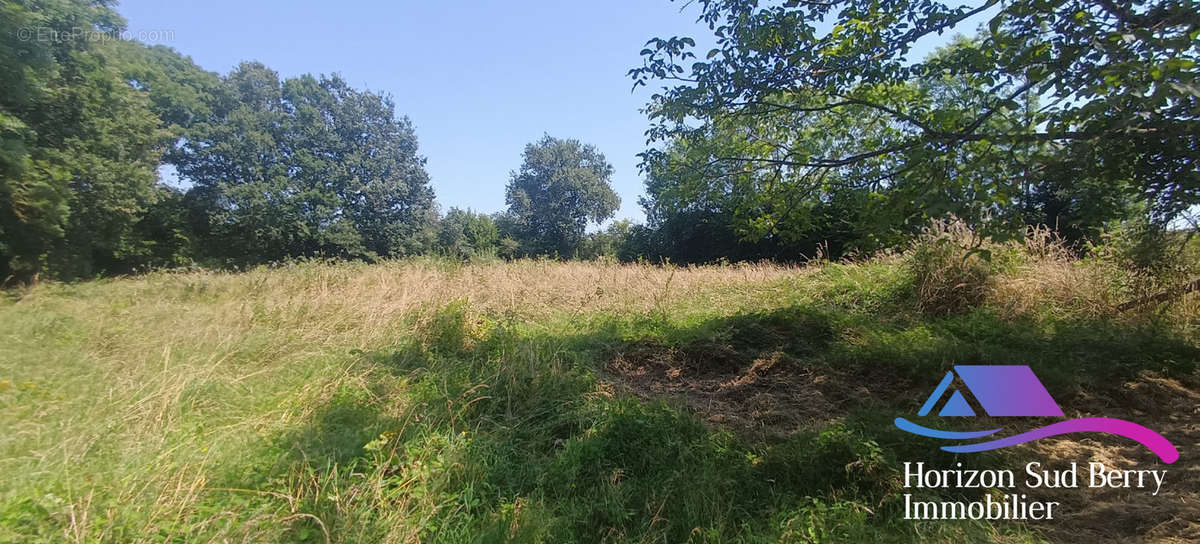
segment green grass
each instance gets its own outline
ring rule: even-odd
[[[1009,313],[1000,302],[937,317],[915,311],[911,276],[900,261],[801,269],[718,267],[675,270],[641,266],[534,263],[466,265],[418,261],[377,265],[305,265],[237,274],[187,273],[36,287],[0,302],[0,540],[18,542],[100,541],[469,542],[940,542],[1040,541],[1038,528],[1014,523],[908,522],[899,517],[900,465],[905,459],[948,460],[928,443],[893,429],[891,418],[913,412],[947,366],[962,362],[1031,364],[1059,399],[1145,373],[1192,380],[1199,357],[1193,308],[1135,315],[1094,315],[1054,303],[1034,312]],[[785,369],[825,373],[848,381],[888,378],[801,431],[769,438],[707,421],[678,398],[635,396],[605,369],[619,353],[660,353],[718,365],[742,365],[771,353],[782,354]],[[960,458],[973,466],[998,466],[1018,453]]]

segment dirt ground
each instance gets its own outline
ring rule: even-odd
[[[1140,445],[1125,438],[1103,434],[1073,435],[1045,439],[1018,447],[1018,457],[1041,461],[1043,469],[1068,469],[1072,460],[1078,464],[1079,489],[1017,489],[1037,500],[1061,502],[1056,519],[1031,525],[1035,531],[1052,542],[1097,544],[1103,542],[1200,543],[1200,464],[1192,458],[1200,445],[1200,395],[1197,380],[1181,381],[1147,373],[1106,391],[1081,392],[1073,399],[1058,399],[1068,417],[1112,417],[1147,423],[1178,446],[1182,458],[1168,466]],[[642,398],[678,401],[712,425],[730,429],[751,440],[778,439],[837,420],[868,399],[893,399],[911,396],[914,385],[881,369],[848,374],[803,365],[782,351],[765,351],[749,355],[717,342],[672,348],[648,342],[631,344],[616,352],[605,369],[611,384]],[[1102,462],[1110,469],[1167,469],[1167,474],[1158,496],[1151,496],[1153,489],[1089,488],[1087,480],[1088,462]],[[1024,464],[1014,470],[1022,482]]]
[[[1110,469],[1154,469],[1167,471],[1160,492],[1153,497],[1153,489],[1121,488],[1043,489],[1034,490],[1044,499],[1063,502],[1062,518],[1037,526],[1041,533],[1054,542],[1140,542],[1181,544],[1200,542],[1200,465],[1194,457],[1200,445],[1200,394],[1195,383],[1184,384],[1177,380],[1146,373],[1103,394],[1080,393],[1076,399],[1060,401],[1069,417],[1112,417],[1145,423],[1169,439],[1180,450],[1180,460],[1167,466],[1144,447],[1128,439],[1112,435],[1092,434],[1048,438],[1024,446],[1048,468],[1062,468],[1074,461],[1079,464],[1080,486],[1087,486],[1087,462],[1100,462]]]
[[[682,402],[709,423],[731,429],[751,439],[785,438],[797,432],[826,424],[845,414],[852,402],[867,397],[888,398],[884,387],[897,381],[884,378],[882,370],[877,377],[840,375],[799,364],[782,351],[768,351],[749,358],[728,346],[717,343],[694,345],[683,348],[668,348],[652,343],[641,343],[617,353],[606,369],[618,385],[642,398],[666,398]]]

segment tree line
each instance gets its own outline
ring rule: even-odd
[[[445,253],[464,258],[483,255],[572,257],[594,254],[594,237],[585,236],[586,225],[611,218],[620,201],[610,185],[612,167],[596,148],[572,139],[544,138],[526,147],[524,164],[509,182],[506,213],[488,215],[453,208],[441,217],[411,122],[397,115],[389,96],[353,88],[337,75],[283,78],[262,63],[244,62],[224,76],[208,72],[170,48],[114,38],[125,25],[108,1],[71,0],[59,2],[5,1],[0,26],[0,65],[8,76],[0,85],[0,281],[13,282],[41,276],[68,279],[192,264],[237,267],[311,257],[369,260],[427,253]],[[164,167],[173,171],[181,184],[163,183]]]
[[[108,0],[2,0],[0,9],[0,204],[0,282],[43,277],[70,279],[187,265],[238,267],[312,257],[371,260],[437,252],[463,258],[490,256],[614,257],[680,262],[861,255],[903,246],[932,219],[955,216],[993,237],[1011,236],[1031,225],[1049,225],[1081,251],[1116,225],[1132,225],[1148,236],[1160,235],[1200,202],[1200,82],[1196,82],[1200,16],[1191,0],[1155,0],[1133,4],[1086,0],[985,0],[968,6],[935,2],[701,0],[695,3],[717,46],[701,53],[689,37],[656,38],[647,43],[643,65],[630,71],[634,86],[654,87],[641,169],[646,179],[645,226],[622,220],[589,234],[614,214],[620,201],[611,187],[612,166],[593,145],[548,136],[525,147],[522,166],[508,177],[505,212],[488,215],[460,209],[439,210],[412,125],[386,95],[353,88],[336,75],[283,78],[264,64],[246,61],[224,76],[206,71],[170,48],[96,36],[117,36],[124,24]],[[965,32],[924,58],[909,58],[919,42],[950,31]],[[180,185],[163,183],[163,171],[174,171]],[[986,15],[986,24],[976,30],[963,25]]]

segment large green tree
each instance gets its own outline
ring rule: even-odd
[[[750,186],[730,213],[741,215],[743,228],[760,236],[804,223],[812,211],[849,187],[903,198],[878,199],[881,213],[908,211],[904,221],[949,212],[1011,219],[1014,205],[1034,205],[1045,216],[1058,204],[1081,205],[1098,193],[1112,198],[1111,213],[1131,196],[1141,199],[1161,224],[1199,200],[1200,90],[1196,78],[1200,17],[1192,1],[1164,0],[1130,3],[1100,1],[988,0],[968,5],[935,2],[855,0],[763,2],[752,0],[700,0],[701,18],[714,30],[717,46],[698,59],[691,38],[652,39],[644,51],[645,65],[630,72],[636,85],[663,84],[649,106],[651,142],[667,142],[644,155],[650,169],[690,153],[692,174],[711,193],[725,186]],[[976,38],[919,61],[909,58],[918,42],[952,30],[961,31],[974,15],[987,21]]]
[[[148,209],[168,196],[157,183],[157,168],[163,153],[177,137],[176,122],[159,117],[159,106],[169,102],[171,93],[142,84],[136,74],[147,72],[149,60],[141,56],[145,45],[115,39],[124,23],[106,1],[69,0],[40,2],[6,0],[0,3],[0,69],[5,75],[0,82],[0,281],[43,273],[66,278],[130,270],[136,266],[151,264],[158,252],[143,238],[149,231],[140,224]],[[175,54],[164,48],[159,58]],[[191,62],[176,55],[183,67]]]
[[[244,63],[227,76],[206,117],[194,123],[172,159],[183,179],[195,184],[187,196],[204,255],[230,263],[247,264],[310,256],[365,258],[405,255],[425,249],[436,212],[423,158],[418,154],[416,137],[408,118],[395,118],[393,102],[384,96],[351,88],[342,78],[305,76],[284,80],[260,63]]]
[[[620,200],[609,182],[614,169],[594,146],[572,139],[559,139],[547,136],[525,147],[521,169],[513,173],[507,187],[506,198],[515,234],[525,253],[539,255],[574,256],[583,241],[586,228],[590,222],[599,223],[611,217],[619,206]]]

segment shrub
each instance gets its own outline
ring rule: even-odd
[[[993,248],[985,245],[984,239],[961,220],[954,219],[949,221],[935,220],[915,241],[906,261],[914,283],[916,307],[922,313],[939,315],[959,312],[981,305],[993,281]]]
[[[1090,247],[1091,256],[1096,261],[1108,264],[1118,270],[1133,273],[1125,275],[1135,284],[1127,287],[1148,289],[1188,280],[1200,273],[1200,258],[1197,244],[1193,243],[1194,231],[1173,231],[1154,225],[1143,219],[1138,221],[1128,221],[1116,226],[1104,235],[1101,244]]]

